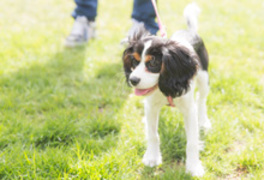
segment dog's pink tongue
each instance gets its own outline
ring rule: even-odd
[[[135,95],[140,96],[147,94],[150,90],[151,89],[135,89]]]

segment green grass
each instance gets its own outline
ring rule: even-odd
[[[0,57],[0,179],[169,179],[193,179],[190,175],[185,173],[185,147],[186,141],[182,116],[177,110],[166,107],[162,109],[159,128],[164,164],[154,168],[145,167],[141,162],[145,149],[144,127],[141,121],[143,114],[142,98],[131,95],[132,91],[126,85],[122,69],[121,57],[123,48],[119,43],[131,25],[129,20],[133,1],[99,1],[99,15],[97,19],[98,38],[82,48],[68,49],[63,48],[63,42],[70,30],[73,22],[70,15],[74,5],[73,1],[54,0],[12,0],[0,2],[0,40],[1,44]],[[211,90],[208,100],[208,113],[214,128],[202,137],[205,142],[205,148],[201,155],[201,159],[206,169],[206,174],[202,179],[262,179],[264,175],[264,93],[264,78],[263,3],[257,0],[245,1],[216,1],[196,0],[202,9],[199,32],[204,39],[210,55],[210,82]],[[187,27],[181,13],[188,2],[169,0],[159,4],[160,13],[170,36],[175,30]]]

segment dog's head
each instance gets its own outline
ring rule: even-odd
[[[135,95],[148,95],[158,87],[165,96],[177,97],[180,96],[187,91],[189,87],[190,81],[193,77],[197,71],[197,56],[190,52],[190,50],[174,41],[166,39],[161,38],[156,36],[151,36],[143,30],[138,30],[133,36],[129,37],[128,46],[125,50],[123,54],[123,64],[126,77],[127,81],[129,85],[135,87]]]

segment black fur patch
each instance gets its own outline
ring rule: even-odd
[[[178,45],[176,42],[172,41],[168,41],[164,46],[163,53],[162,62],[163,60],[163,67],[160,75],[159,82],[159,87],[162,92],[165,96],[178,97],[188,91],[190,85],[190,81],[196,73],[197,72],[198,64],[195,58],[198,59],[193,55],[191,54],[187,48]]]
[[[193,44],[193,46],[199,58],[200,64],[201,64],[201,68],[206,71],[208,71],[208,67],[209,61],[208,53],[204,44],[203,40],[200,37],[199,40],[197,43]]]

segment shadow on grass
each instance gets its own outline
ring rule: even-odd
[[[5,95],[0,101],[0,107],[2,111],[1,117],[2,127],[0,143],[1,148],[12,148],[13,145],[19,142],[25,147],[34,147],[38,149],[43,149],[47,147],[65,147],[70,146],[77,142],[83,150],[97,154],[116,145],[117,136],[121,128],[120,123],[116,120],[115,116],[127,97],[128,91],[126,90],[120,91],[120,78],[116,77],[116,72],[121,72],[121,64],[106,64],[99,69],[92,78],[85,78],[83,70],[85,59],[85,47],[75,49],[66,49],[56,54],[45,64],[36,64],[28,68],[20,69],[19,71],[1,78],[0,80],[1,94]]]
[[[81,159],[76,158],[73,161],[89,159],[89,153],[93,156],[100,156],[104,152],[116,146],[122,122],[118,120],[117,115],[126,100],[129,91],[126,87],[125,81],[120,81],[121,64],[105,64],[90,76],[86,77],[83,70],[85,65],[85,48],[79,48],[77,49],[66,49],[56,54],[44,64],[39,63],[27,68],[21,69],[17,72],[0,78],[1,94],[5,95],[0,101],[0,108],[2,109],[1,120],[2,125],[1,130],[0,146],[4,152],[10,152],[10,164],[5,164],[5,172],[2,177],[19,177],[21,167],[26,169],[34,165],[28,164],[24,155],[17,156],[14,152],[19,152],[24,151],[31,159],[36,154],[38,161],[36,165],[39,169],[37,173],[42,177],[53,177],[66,171],[74,175],[79,173],[71,169],[67,155],[76,156],[78,150],[81,155]],[[159,131],[160,133],[164,165],[157,169],[144,168],[142,178],[151,178],[188,177],[184,172],[184,168],[178,164],[184,160],[185,154],[185,146],[186,142],[183,122],[179,121],[179,117],[167,117],[167,113],[163,111],[161,115]],[[54,175],[50,172],[52,167],[57,167],[56,174],[53,170]],[[53,158],[55,152],[58,158]],[[14,146],[17,149],[12,153]],[[17,172],[12,171],[17,168]],[[13,163],[17,160],[18,163]]]

